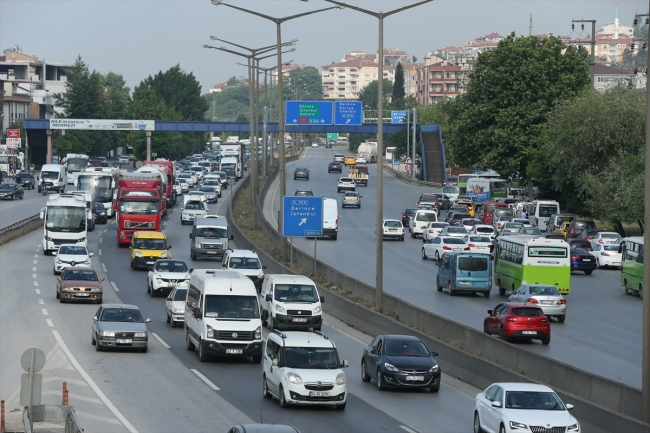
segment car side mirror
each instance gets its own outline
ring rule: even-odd
[[[322,303],[326,302],[324,300],[324,296],[320,296],[320,302]]]
[[[94,253],[89,253],[89,257],[93,257],[94,255]]]
[[[278,361],[277,359],[273,359],[272,364],[274,366],[278,366]]]
[[[172,249],[172,246],[171,245],[166,248],[168,249]]]
[[[93,316],[92,319],[93,321],[97,322],[98,321],[98,317],[97,316]]]
[[[102,282],[106,280],[105,277],[100,277],[99,281]]]
[[[193,315],[195,319],[200,319],[202,318],[202,314],[200,308],[196,307],[193,310]]]
[[[433,351],[429,352],[431,353],[431,356],[435,357],[439,355],[438,352]]]
[[[379,353],[376,349],[372,349],[370,353],[373,355],[379,355]]]
[[[266,294],[265,299],[267,302],[271,302],[272,300],[272,295],[270,294]]]
[[[268,312],[267,310],[263,310],[262,315],[262,320],[266,321],[268,318]]]
[[[566,409],[568,410],[572,410],[574,407],[574,405],[570,404],[565,404]]]
[[[227,238],[230,240],[234,240],[234,235],[231,235]]]
[[[193,233],[189,233],[189,238],[192,239],[193,237]]]
[[[494,401],[490,404],[494,407],[498,408],[502,407],[502,405],[500,401]]]
[[[266,269],[268,267],[266,266],[262,266],[262,269]]]
[[[350,365],[349,364],[347,360],[342,360],[341,362],[341,366],[342,368],[346,368]]]
[[[490,316],[494,315],[493,310],[487,310],[487,311]]]
[[[44,210],[41,210],[39,214],[40,218],[40,219],[44,219]]]
[[[149,323],[153,320],[149,318],[148,318],[146,320],[145,318],[145,323]]]

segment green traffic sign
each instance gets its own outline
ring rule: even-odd
[[[339,134],[337,133],[327,133],[327,140],[332,141],[338,140],[339,136]]]

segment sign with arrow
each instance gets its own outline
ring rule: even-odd
[[[319,237],[323,236],[323,197],[309,196],[283,196],[283,208],[282,235],[285,237]]]
[[[322,125],[333,125],[333,103],[330,101],[286,101],[285,120],[285,124],[290,125],[311,125],[315,124]]]
[[[361,125],[363,121],[362,116],[362,101],[337,101],[335,104],[335,112],[334,125]]]

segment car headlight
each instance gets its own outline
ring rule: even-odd
[[[527,425],[518,422],[510,421],[509,424],[511,429],[524,429],[528,430],[528,429]]]
[[[339,373],[336,378],[335,383],[338,385],[342,385],[346,383],[346,377],[344,373]]]
[[[111,331],[102,331],[100,334],[100,336],[107,337],[113,337],[115,336],[115,332]]]
[[[261,279],[262,278],[264,277],[264,273],[262,272],[256,276]]]
[[[58,257],[56,257],[55,260],[56,263],[62,263],[62,260]]]
[[[147,336],[147,332],[136,332],[135,334],[134,332],[134,337],[142,338],[146,338]]]
[[[255,339],[257,340],[261,339],[261,326],[255,329]]]
[[[302,384],[302,378],[297,374],[293,372],[289,372],[291,373],[288,373],[288,381],[294,384]]]
[[[184,313],[184,309],[182,308],[174,308],[173,311],[174,314],[182,314]]]
[[[168,254],[167,252],[164,252],[161,254],[161,258],[167,258]]]
[[[91,260],[90,258],[85,261],[84,260],[84,264],[90,265],[91,264]]]
[[[86,241],[86,240],[85,236],[84,238],[79,238],[81,239],[77,240],[77,243],[81,243]]]
[[[107,215],[106,211],[102,211],[100,215],[102,216],[106,216]]]
[[[278,304],[275,304],[275,308],[277,312],[282,313],[286,313],[286,312],[285,308]]]
[[[437,373],[439,371],[439,367],[438,365],[434,365],[429,371],[431,373]]]
[[[577,423],[574,424],[567,427],[567,432],[578,432],[580,429],[579,424]]]
[[[155,280],[158,285],[159,283],[159,285],[163,283],[162,279],[158,278]]]
[[[207,330],[206,337],[209,338],[214,338],[214,331],[212,327],[208,325],[205,326],[207,326]]]
[[[313,314],[316,315],[316,314],[320,314],[322,310],[321,307],[322,306],[320,306],[316,307],[313,311]]]
[[[399,369],[392,365],[393,364],[388,363],[384,363],[384,366],[386,370],[393,372],[399,372]]]
[[[136,251],[135,254],[136,257],[142,257],[142,253],[140,251]]]
[[[102,287],[99,287],[95,288],[91,288],[91,292],[98,292],[103,290]]]
[[[197,241],[196,243],[195,241],[195,248],[196,248],[200,249],[201,247],[201,243]]]

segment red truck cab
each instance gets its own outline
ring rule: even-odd
[[[489,202],[484,203],[481,209],[480,219],[483,224],[492,225],[492,211],[497,207],[503,207],[508,208],[507,204],[503,202],[493,202],[487,201]]]
[[[162,216],[166,210],[166,201],[162,191],[162,180],[137,176],[132,173],[125,173],[120,175],[114,208],[116,214],[117,240],[120,246],[130,244],[134,231],[160,231]],[[125,178],[121,176],[130,176]]]

